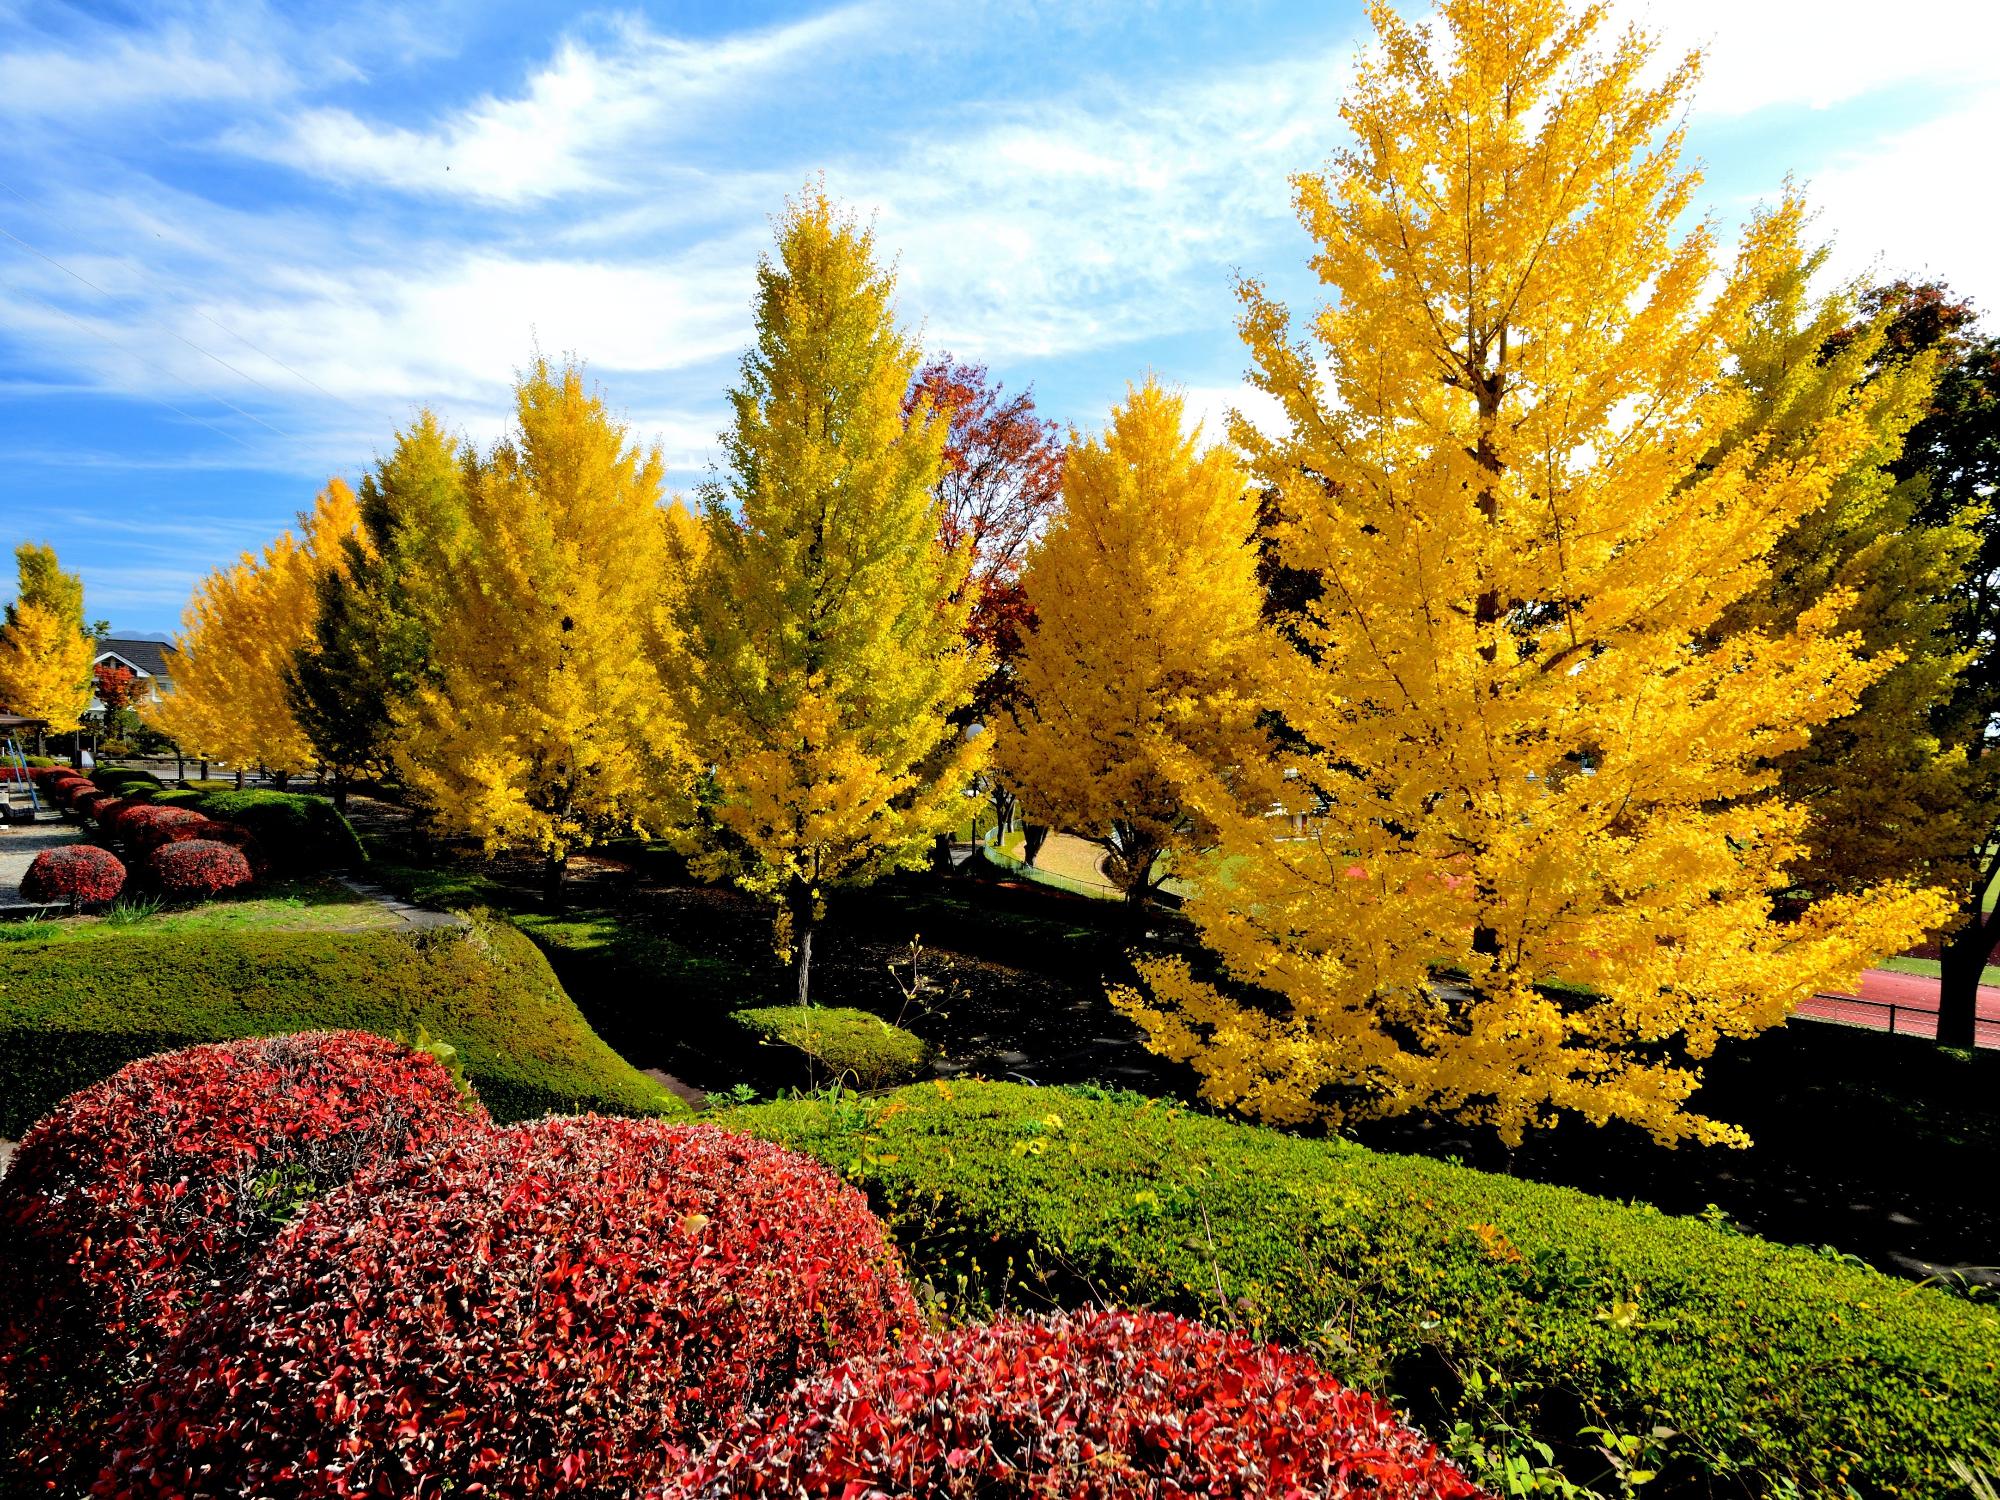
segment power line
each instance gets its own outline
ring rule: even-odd
[[[358,411],[363,411],[368,409],[350,398],[340,396],[328,390],[310,377],[279,359],[274,355],[265,350],[237,331],[224,324],[209,314],[197,307],[190,308],[195,314],[235,339],[264,359],[291,375],[296,379],[309,386],[330,399],[348,406]],[[0,181],[0,191],[6,192],[31,208],[39,208],[39,205],[4,181]],[[39,251],[35,251],[36,254],[41,254],[44,259],[73,275],[77,274]],[[164,279],[141,262],[141,269],[157,279]],[[245,374],[243,378],[250,379],[261,386],[262,382],[255,382],[254,378]],[[186,291],[186,285],[182,282],[181,289]],[[269,390],[269,386],[263,386],[264,389]],[[210,358],[218,358],[211,354]],[[92,284],[86,281],[86,285]],[[234,365],[228,367],[234,369]],[[79,280],[84,279],[79,276]],[[204,349],[202,352],[207,353]],[[242,374],[239,370],[237,373]]]
[[[40,251],[0,225],[0,234],[29,252],[106,297],[112,295],[91,281]],[[292,435],[244,408],[189,381],[183,381],[205,397],[227,407],[247,419],[265,427],[281,437],[291,439]],[[212,359],[217,363],[268,391],[268,387],[206,350],[177,334],[172,335],[181,342]],[[179,378],[155,363],[154,368],[161,369],[171,379]]]
[[[122,342],[82,321],[61,307],[36,293],[15,287],[10,289],[33,300],[87,332],[121,349],[126,353],[166,375],[170,380],[175,378],[171,372]],[[162,406],[237,443],[253,453],[257,450],[237,434],[184,410],[160,397],[148,395],[143,398]]]

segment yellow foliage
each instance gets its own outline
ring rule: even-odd
[[[1197,452],[1195,436],[1183,432],[1183,401],[1150,379],[1115,410],[1102,441],[1072,435],[1063,466],[1063,510],[1030,554],[1023,585],[1038,622],[1018,658],[1012,706],[995,742],[996,762],[1039,820],[1103,844],[1112,878],[1134,899],[1145,896],[1174,860],[1193,854],[1210,836],[1208,822],[1191,814],[1180,791],[1188,761],[1216,776],[1260,758],[1256,686],[1265,651],[1259,628],[1260,597],[1251,536],[1255,509],[1242,471],[1224,446]]]
[[[1814,300],[1809,285],[1826,261],[1826,250],[1807,252],[1790,221],[1779,224],[1774,269],[1735,345],[1736,373],[1750,399],[1742,420],[1718,447],[1757,443],[1763,464],[1781,463],[1829,418],[1850,407],[1865,424],[1867,440],[1851,463],[1831,480],[1825,500],[1782,537],[1772,554],[1768,579],[1725,615],[1722,629],[1773,628],[1837,589],[1848,596],[1839,623],[1857,636],[1861,655],[1888,668],[1862,692],[1856,711],[1821,728],[1808,743],[1778,758],[1779,791],[1810,810],[1804,856],[1791,870],[1795,883],[1813,896],[1857,890],[1891,875],[1963,887],[1973,882],[1967,858],[1982,842],[1972,787],[1981,774],[1960,745],[1941,738],[1935,722],[1969,659],[1952,634],[1953,590],[1967,574],[1980,543],[1970,512],[1927,526],[1917,520],[1928,491],[1923,477],[1898,482],[1888,467],[1902,452],[1905,435],[1928,409],[1938,373],[1934,352],[1903,359],[1883,357],[1888,310],[1862,323],[1854,287]]]
[[[1194,1062],[1209,1099],[1279,1122],[1434,1110],[1492,1124],[1509,1141],[1563,1113],[1633,1122],[1662,1140],[1739,1141],[1740,1132],[1687,1111],[1702,1059],[1724,1038],[1757,1032],[1944,916],[1942,895],[1891,884],[1821,902],[1794,925],[1772,921],[1770,896],[1801,856],[1806,809],[1773,795],[1770,763],[1846,712],[1891,663],[1859,658],[1840,589],[1770,627],[1712,635],[1723,614],[1765,580],[1772,547],[1868,449],[1869,426],[1854,400],[1838,401],[1778,452],[1752,440],[1702,464],[1747,408],[1724,363],[1791,235],[1796,203],[1753,225],[1733,269],[1721,271],[1708,227],[1675,234],[1696,182],[1679,164],[1679,120],[1696,71],[1691,59],[1646,86],[1649,43],[1633,32],[1590,52],[1598,9],[1575,16],[1558,0],[1443,0],[1441,39],[1373,5],[1381,47],[1361,68],[1343,111],[1357,144],[1325,175],[1294,180],[1318,275],[1338,296],[1295,342],[1284,310],[1253,283],[1241,289],[1255,383],[1282,404],[1289,435],[1232,424],[1259,480],[1279,492],[1281,561],[1318,577],[1322,594],[1278,636],[1273,703],[1298,751],[1286,757],[1304,837],[1206,795],[1230,878],[1207,879],[1190,909],[1234,985],[1218,989],[1173,960],[1144,965],[1146,989],[1117,996],[1162,1053]]]
[[[317,496],[313,510],[299,517],[303,540],[287,529],[257,556],[245,554],[233,568],[210,574],[197,588],[184,617],[172,692],[140,707],[140,716],[186,751],[244,766],[261,765],[278,772],[296,773],[313,767],[316,757],[294,714],[287,687],[297,650],[310,639],[319,604],[319,579],[327,569],[344,566],[344,541],[359,531],[359,510],[354,494],[345,482],[335,477]]]
[[[893,279],[872,262],[872,237],[838,215],[822,193],[810,193],[789,207],[778,228],[777,256],[760,265],[756,346],[746,358],[726,444],[728,480],[705,493],[706,548],[678,622],[691,645],[678,691],[703,762],[713,767],[711,836],[702,851],[702,867],[785,904],[786,932],[808,937],[827,888],[919,862],[931,835],[955,823],[984,746],[955,735],[947,716],[968,701],[986,662],[961,636],[969,604],[957,598],[967,557],[940,549],[934,493],[945,423],[923,409],[906,424],[900,406],[919,356],[892,321]]]
[[[46,720],[52,733],[76,729],[91,699],[91,671],[95,650],[93,640],[57,609],[25,600],[13,608],[4,630],[0,630],[0,707],[22,716]]]
[[[462,534],[430,564],[416,558],[406,592],[422,602],[431,650],[428,672],[409,699],[395,706],[396,763],[442,827],[478,838],[489,851],[525,846],[545,857],[553,882],[570,854],[623,831],[660,832],[678,810],[688,769],[680,731],[665,710],[658,659],[643,649],[665,563],[660,452],[633,448],[574,362],[556,368],[538,357],[516,389],[516,432],[467,478]]]

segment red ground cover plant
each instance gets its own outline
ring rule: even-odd
[[[319,1203],[268,1250],[238,1295],[208,1307],[112,1430],[112,1461],[93,1493],[102,1496],[503,1494],[513,1496],[629,1496],[653,1491],[684,1464],[688,1447],[837,1358],[883,1352],[914,1328],[917,1316],[894,1253],[859,1193],[814,1161],[710,1126],[587,1118],[545,1120],[466,1142],[364,1180]]]
[[[368,1168],[436,1141],[485,1133],[486,1119],[434,1057],[369,1034],[305,1034],[200,1046],[139,1061],[69,1098],[28,1132],[0,1190],[0,1389],[0,1493],[11,1493],[9,1475],[55,1481],[68,1465],[84,1462],[113,1398],[145,1373],[205,1295],[233,1287],[260,1248],[310,1201]]]
[[[772,1409],[752,1416],[669,1487],[670,1500],[782,1497],[786,1500],[935,1497],[939,1500],[1167,1500],[1182,1497],[1367,1497],[1371,1500],[1448,1500],[1485,1495],[1382,1403],[1333,1381],[1307,1358],[1163,1314],[1113,1311],[965,1327],[897,1357],[852,1362],[805,1383]]]
[[[198,838],[161,845],[147,856],[146,873],[152,886],[168,899],[203,900],[249,886],[255,875],[243,851],[218,841]]]
[[[120,894],[128,875],[124,864],[111,852],[98,846],[78,844],[45,849],[34,857],[23,877],[20,889],[25,901],[54,904],[85,905],[112,901]]]
[[[111,831],[136,853],[144,854],[171,840],[170,829],[212,829],[218,826],[203,814],[186,807],[145,803],[127,803],[120,811]]]

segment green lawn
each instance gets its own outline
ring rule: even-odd
[[[338,882],[320,877],[268,881],[249,894],[188,907],[161,907],[142,898],[118,903],[106,913],[0,925],[0,943],[89,941],[120,933],[172,935],[274,931],[328,932],[393,929],[401,922],[377,902],[359,895]]]
[[[1875,966],[1887,970],[1937,979],[1941,977],[1941,965],[1939,960],[1907,957],[1897,957],[1883,960]],[[2000,986],[2000,966],[1987,965],[1982,972],[1982,983]]]

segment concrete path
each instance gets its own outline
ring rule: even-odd
[[[412,904],[376,885],[347,875],[336,876],[341,884],[359,896],[376,902],[408,927],[418,929],[470,927],[469,921],[462,913],[427,909]]]

